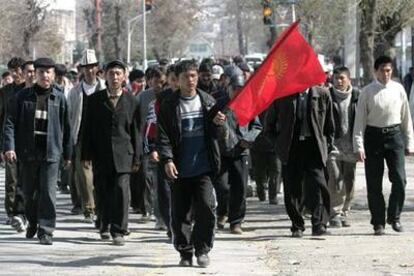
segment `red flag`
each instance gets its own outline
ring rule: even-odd
[[[311,46],[305,40],[298,29],[299,20],[297,21],[284,31],[275,43],[265,60],[235,98],[230,102],[228,106],[235,114],[239,125],[243,126],[247,124],[256,116],[269,107],[274,100],[290,95],[301,92],[307,88],[325,82],[326,77],[317,56]]]

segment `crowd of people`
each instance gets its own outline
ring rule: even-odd
[[[346,66],[338,66],[333,70],[332,83],[328,82],[280,99],[245,126],[239,125],[233,112],[225,107],[242,89],[253,73],[253,69],[239,57],[227,62],[205,59],[200,64],[190,59],[173,64],[162,63],[145,71],[130,68],[120,60],[114,60],[102,65],[97,61],[94,50],[85,50],[77,71],[69,72],[66,66],[44,57],[28,62],[16,56],[9,61],[4,85],[0,90],[1,151],[5,166],[5,206],[9,224],[18,232],[26,232],[26,238],[31,239],[37,234],[40,244],[51,245],[56,224],[56,191],[71,193],[72,214],[83,215],[86,223],[94,224],[102,240],[112,240],[114,245],[124,245],[128,229],[128,216],[131,211],[141,214],[143,223],[155,219],[155,228],[166,232],[180,255],[180,266],[192,266],[194,254],[199,266],[206,267],[210,262],[208,254],[212,248],[216,229],[229,229],[231,234],[242,235],[249,178],[254,178],[258,200],[279,205],[278,195],[283,187],[284,204],[291,223],[292,238],[301,238],[305,229],[304,215],[311,215],[312,236],[328,235],[327,227],[351,227],[350,212],[354,191],[356,163],[364,161],[370,213],[375,235],[383,235],[386,222],[397,232],[403,231],[400,218],[404,203],[406,179],[404,156],[414,153],[413,128],[408,98],[404,87],[392,79],[392,60],[384,55],[375,60],[375,80],[361,90],[352,85],[351,74]],[[382,190],[384,159],[387,165],[392,188],[387,210]]]

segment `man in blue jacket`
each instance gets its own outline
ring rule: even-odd
[[[70,164],[71,154],[71,142],[67,103],[63,94],[53,86],[55,74],[55,62],[48,58],[40,58],[35,61],[36,84],[32,87],[21,90],[11,101],[4,128],[4,146],[5,158],[10,162],[20,161],[21,178],[25,201],[25,213],[29,223],[26,234],[26,238],[33,238],[37,231],[40,244],[52,245],[52,237],[56,221],[56,189],[59,166],[62,155],[66,165]]]

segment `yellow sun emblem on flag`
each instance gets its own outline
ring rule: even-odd
[[[278,79],[281,79],[284,75],[287,70],[288,66],[288,62],[286,54],[282,51],[280,51],[276,53],[272,61],[272,75]]]
[[[266,75],[259,83],[257,91],[260,93],[262,92],[264,87],[268,80],[272,78],[277,78],[275,79],[279,80],[283,77],[286,72],[288,68],[288,59],[286,55],[283,51],[278,51],[272,59],[271,67],[269,71]]]

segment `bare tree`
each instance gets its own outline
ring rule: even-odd
[[[31,47],[32,41],[36,34],[40,31],[42,26],[44,23],[46,17],[48,4],[46,4],[42,1],[30,0],[25,0],[25,8],[22,15],[22,19],[24,23],[22,32],[23,40],[23,53],[25,57],[29,57],[31,53]]]

